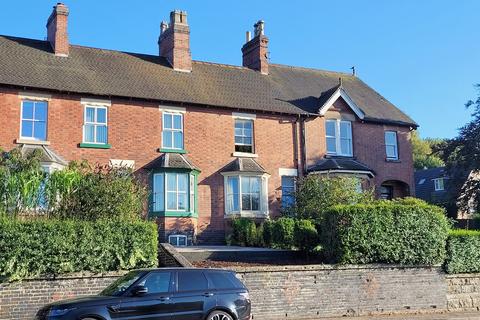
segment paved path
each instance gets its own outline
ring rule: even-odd
[[[360,317],[353,317],[331,318],[323,318],[318,320],[338,320],[342,319],[347,320],[349,319],[354,320],[480,320],[480,311],[476,312],[462,313],[440,313],[436,314],[408,315],[382,316]]]

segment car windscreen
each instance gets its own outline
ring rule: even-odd
[[[142,276],[143,276],[144,272],[140,271],[131,271],[118,279],[115,281],[101,292],[100,295],[107,296],[119,296],[123,294],[126,290]]]
[[[242,282],[237,278],[233,272],[211,271],[206,273],[211,285],[216,289],[230,289],[245,288]]]

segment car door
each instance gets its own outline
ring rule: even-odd
[[[170,271],[152,271],[146,275],[132,287],[139,286],[144,286],[149,290],[146,294],[139,296],[134,296],[127,293],[127,296],[121,300],[120,304],[115,306],[110,307],[111,319],[138,319],[161,320],[170,320],[173,311],[170,299],[172,294],[172,281],[174,273]]]
[[[205,311],[215,306],[216,302],[214,293],[208,288],[208,282],[202,270],[186,269],[188,270],[178,270],[177,273],[176,285],[174,286],[175,290],[171,299],[172,303],[174,306],[174,311],[172,319],[177,320],[202,320],[206,316]]]

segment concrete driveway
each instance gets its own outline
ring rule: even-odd
[[[480,320],[480,311],[476,312],[460,313],[446,313],[426,314],[416,315],[414,314],[408,315],[379,316],[359,317],[352,317],[351,320]],[[341,318],[322,318],[318,320],[328,320],[351,319],[349,318],[343,317]]]

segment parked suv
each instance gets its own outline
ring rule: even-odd
[[[78,320],[138,319],[173,320],[250,320],[251,305],[248,291],[241,281],[237,279],[236,274],[232,271],[212,269],[197,269],[176,268],[172,269],[153,269],[132,271],[117,280],[105,289],[99,295],[56,302],[46,306],[38,311],[36,319],[43,320],[71,319]]]

